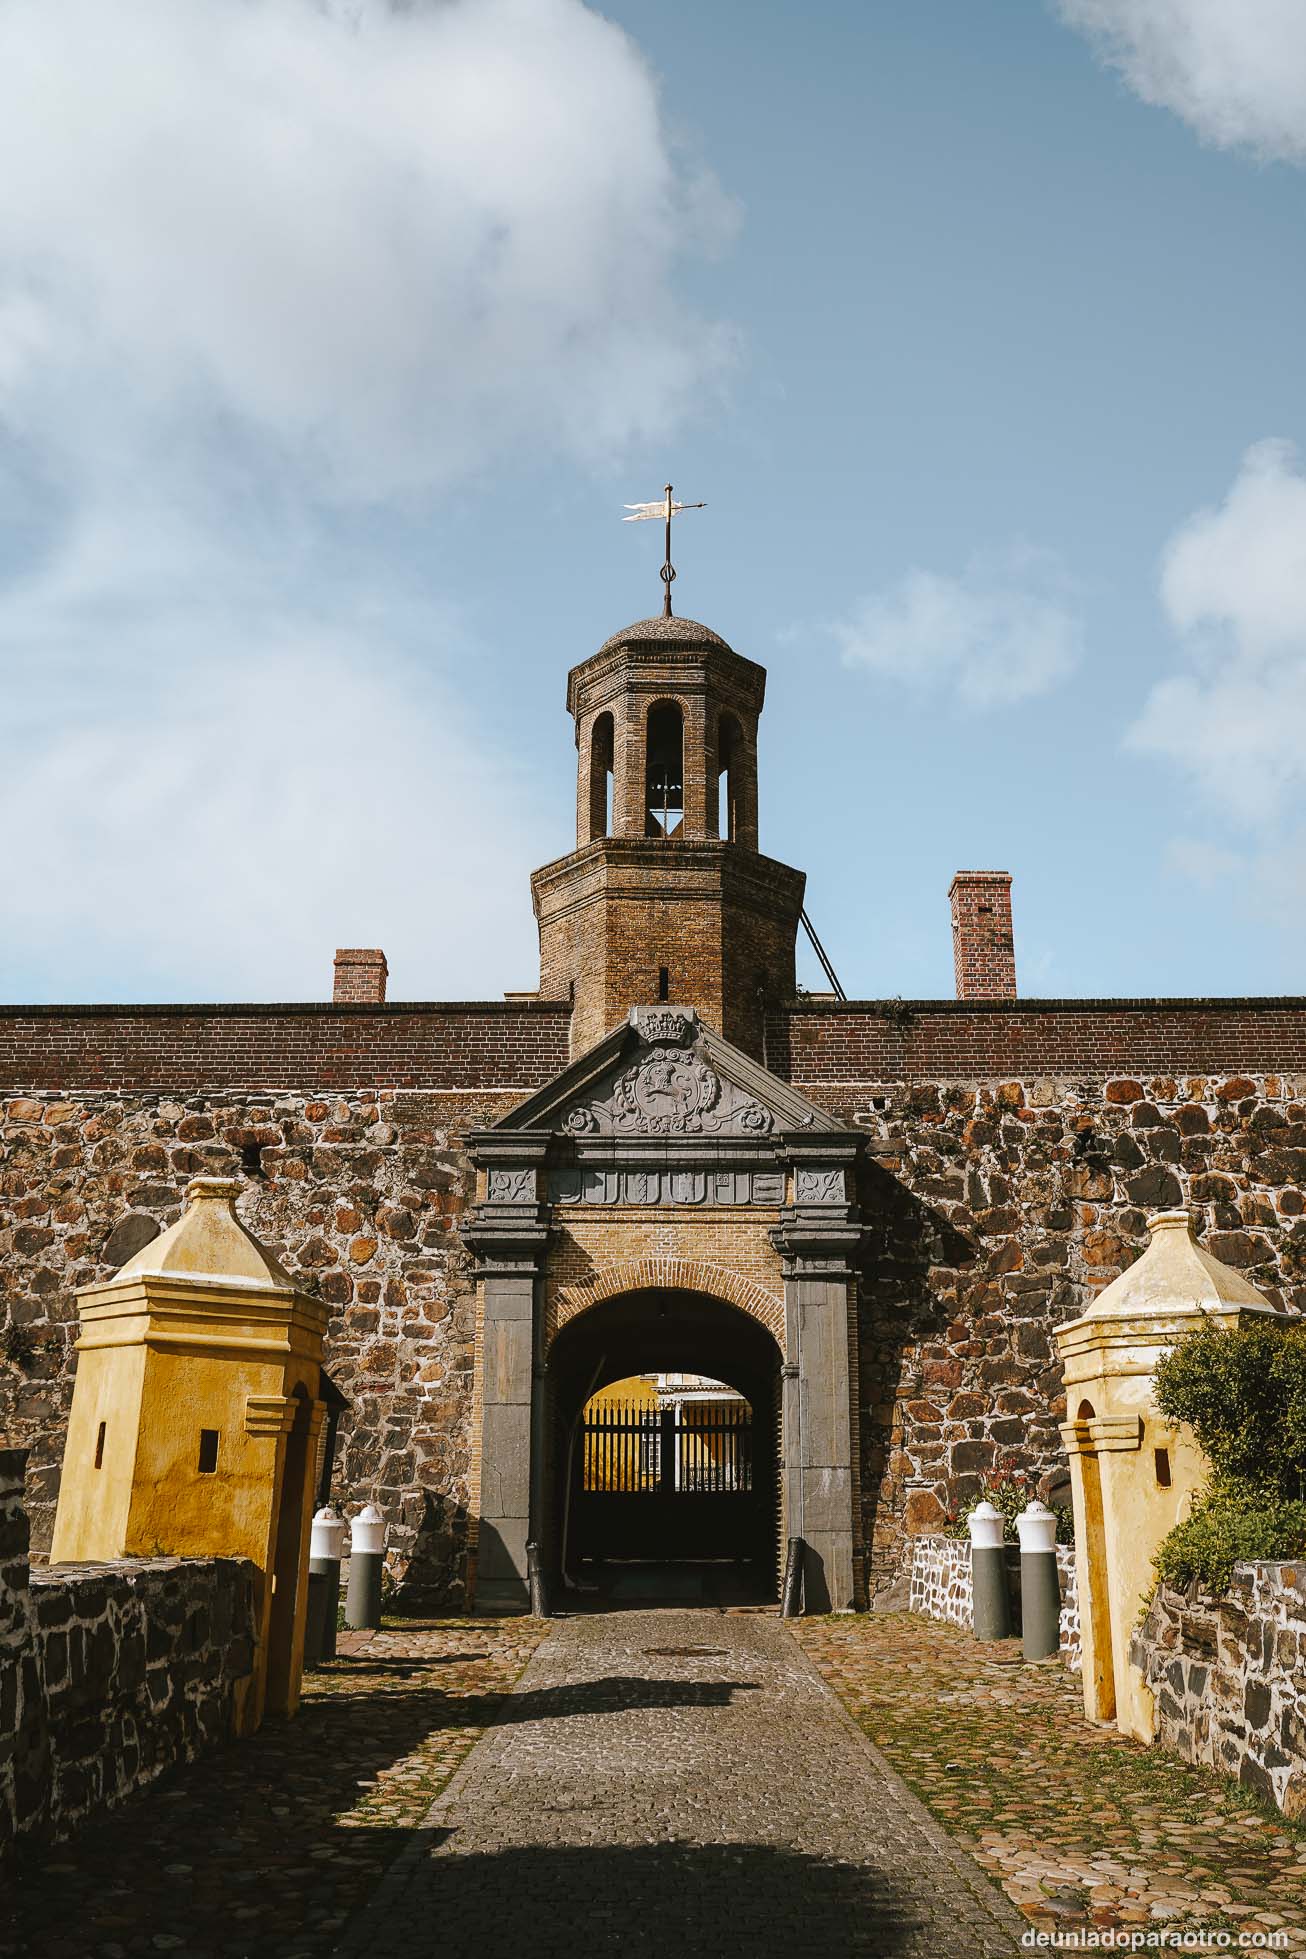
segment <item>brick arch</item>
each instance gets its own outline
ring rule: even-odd
[[[587,1282],[559,1287],[551,1337],[578,1315],[608,1300],[633,1291],[675,1290],[705,1294],[732,1305],[762,1324],[775,1340],[783,1355],[785,1344],[785,1309],[783,1297],[769,1292],[730,1269],[705,1260],[661,1255],[614,1261],[597,1269]]]

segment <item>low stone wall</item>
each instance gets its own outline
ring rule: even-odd
[[[974,1624],[969,1540],[936,1535],[921,1535],[911,1539],[909,1610],[970,1630]],[[1080,1627],[1074,1546],[1056,1546],[1061,1593],[1060,1642],[1061,1657],[1072,1670],[1080,1669]],[[1009,1559],[1014,1625],[1019,1627],[1019,1555],[1016,1547],[1009,1547]]]
[[[1237,1565],[1228,1596],[1217,1598],[1160,1587],[1131,1642],[1130,1658],[1141,1668],[1155,1699],[1156,1739],[1187,1760],[1219,1768],[1269,1799],[1291,1820],[1306,1817],[1306,1565],[1266,1562]]]
[[[253,1667],[256,1570],[244,1560],[165,1558],[63,1566],[29,1573],[27,1517],[23,1506],[24,1451],[0,1451],[0,1857],[27,1838],[60,1838],[91,1812],[121,1800],[177,1762],[191,1759],[231,1736],[239,1697]]]

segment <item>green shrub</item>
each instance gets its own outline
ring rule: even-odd
[[[1217,1477],[1259,1484],[1283,1497],[1306,1498],[1306,1328],[1253,1322],[1230,1332],[1204,1325],[1187,1336],[1158,1364],[1155,1379],[1156,1404],[1168,1421],[1190,1424]]]
[[[1153,1561],[1158,1580],[1183,1590],[1195,1581],[1204,1589],[1217,1594],[1228,1591],[1235,1563],[1248,1560],[1276,1560],[1306,1558],[1306,1501],[1285,1497],[1253,1481],[1226,1478],[1213,1482],[1198,1499],[1189,1518],[1175,1526],[1162,1543]]]

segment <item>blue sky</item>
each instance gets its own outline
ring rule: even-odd
[[[2,994],[12,1000],[312,998],[328,990],[335,944],[383,944],[394,998],[479,997],[535,983],[528,871],[571,845],[573,747],[563,704],[566,668],[659,601],[655,526],[620,526],[621,504],[675,486],[710,507],[681,522],[676,603],[770,670],[761,759],[762,848],[809,872],[809,906],[850,996],[951,994],[947,883],[959,866],[1012,870],[1020,989],[1031,995],[1276,993],[1306,991],[1306,499],[1301,320],[1306,316],[1306,18],[1287,0],[1087,0],[749,7],[478,0],[393,11],[380,0],[120,0],[0,0],[0,182],[0,281],[0,669],[5,730]]]

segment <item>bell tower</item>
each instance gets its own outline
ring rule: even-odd
[[[581,1054],[625,1018],[630,1008],[666,1001],[692,1007],[731,1042],[762,1059],[764,1010],[795,995],[795,949],[806,877],[758,851],[757,729],[765,688],[765,669],[735,653],[717,633],[688,619],[666,616],[640,621],[614,636],[569,675],[567,705],[575,724],[578,758],[576,850],[533,873],[532,896],[540,934],[542,994],[573,999],[572,1054]]]

